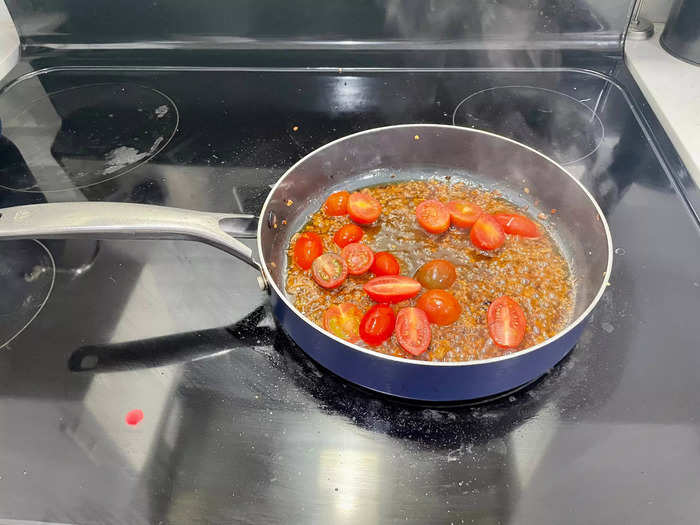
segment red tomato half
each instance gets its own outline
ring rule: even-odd
[[[416,306],[425,312],[429,321],[434,324],[445,326],[454,323],[460,316],[462,309],[455,297],[447,291],[436,289],[426,291],[417,301]]]
[[[400,266],[398,261],[390,252],[379,252],[375,254],[373,266],[371,268],[372,273],[376,276],[389,275],[398,275],[400,272]]]
[[[345,246],[342,250],[341,255],[346,261],[348,268],[348,273],[352,275],[359,275],[368,271],[374,261],[374,254],[370,247],[362,243],[352,243]]]
[[[499,222],[491,215],[484,213],[477,220],[472,227],[470,233],[470,239],[475,246],[483,250],[494,250],[502,246],[505,241],[505,235]]]
[[[360,323],[363,317],[362,312],[354,303],[345,302],[340,304],[329,307],[325,312],[323,316],[323,328],[338,337],[353,343],[359,341],[360,337],[359,331]]]
[[[347,214],[347,206],[349,195],[350,195],[348,191],[340,191],[332,194],[327,198],[323,208],[326,215],[333,216],[341,216]]]
[[[514,214],[495,214],[494,217],[501,225],[506,233],[525,237],[536,238],[541,235],[538,227],[536,223],[525,216]]]
[[[293,257],[294,261],[301,269],[306,270],[310,268],[314,260],[323,253],[323,243],[320,236],[311,232],[305,232],[298,237],[295,243],[293,251]]]
[[[451,201],[447,204],[450,214],[452,224],[460,228],[470,228],[477,220],[483,212],[482,208],[477,205],[464,200],[459,200],[455,201]]]
[[[371,224],[379,218],[382,208],[380,203],[373,197],[367,193],[359,192],[353,192],[348,199],[347,210],[349,215],[352,220],[359,224]]]
[[[427,200],[420,203],[416,208],[416,217],[420,225],[428,232],[436,234],[442,233],[448,229],[450,225],[450,213],[447,207],[438,200]]]
[[[525,314],[520,305],[508,296],[501,296],[492,302],[487,311],[487,323],[490,336],[496,345],[505,348],[514,348],[521,344],[524,337],[526,329],[526,321]]]
[[[341,284],[346,279],[348,272],[348,267],[346,262],[340,255],[333,253],[325,253],[316,258],[312,264],[312,275],[317,284],[325,288],[330,289],[335,288]]]
[[[395,321],[395,315],[393,309],[389,306],[385,304],[376,304],[369,309],[362,318],[359,328],[359,334],[363,341],[369,345],[376,346],[388,339],[394,331]]]
[[[408,277],[398,276],[384,276],[376,277],[368,281],[363,287],[364,291],[376,302],[385,303],[397,303],[415,297],[421,289],[421,284],[417,281]]]
[[[355,224],[348,224],[341,227],[334,235],[334,243],[342,248],[351,243],[359,242],[362,238],[364,233],[362,229]]]
[[[428,347],[430,343],[432,334],[428,319],[425,312],[419,308],[411,307],[407,307],[400,310],[397,314],[395,332],[398,341],[402,348],[408,352],[416,356],[422,354]]]

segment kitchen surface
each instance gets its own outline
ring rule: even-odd
[[[660,118],[676,149],[696,181],[700,180],[700,97],[700,67],[669,54],[662,46],[660,38],[664,30],[664,24],[655,24],[653,37],[643,40],[628,40],[626,44],[626,56],[627,64],[648,101],[652,106],[656,115]]]
[[[32,30],[57,14],[33,12],[28,2],[8,5],[23,39],[22,57],[0,90],[0,208],[49,202],[103,201],[161,205],[203,211],[258,214],[272,185],[300,158],[333,140],[365,129],[403,123],[434,123],[483,129],[528,144],[561,164],[593,194],[611,227],[615,259],[608,286],[571,354],[537,381],[489,398],[442,404],[407,401],[359,388],[317,365],[282,330],[252,269],[215,248],[189,241],[13,240],[0,243],[0,523],[102,524],[201,523],[514,523],[696,523],[699,512],[700,430],[697,311],[700,304],[700,200],[697,186],[623,60],[621,33],[630,14],[624,1],[598,8],[596,16],[580,10],[537,32],[558,31],[535,50],[459,50],[422,32],[426,53],[367,43],[389,29],[380,25],[362,36],[364,51],[346,50],[336,38],[311,51],[297,40],[297,53],[253,52],[233,37],[215,46],[198,31],[184,54],[171,42],[159,46],[139,40],[146,21],[117,38],[84,31],[84,40],[71,40],[88,17],[64,6],[62,31]],[[575,29],[596,35],[597,46],[562,44]],[[393,29],[395,38],[411,20],[399,17]],[[261,40],[278,44],[285,34],[264,34]],[[247,31],[257,28],[251,14]]]

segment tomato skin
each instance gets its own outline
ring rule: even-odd
[[[444,326],[454,323],[461,316],[462,309],[455,297],[447,291],[437,289],[429,290],[420,297],[415,306],[426,313],[428,319],[431,323]]]
[[[445,232],[450,227],[450,213],[447,207],[438,200],[427,200],[420,203],[416,208],[416,217],[418,222],[422,228],[431,233],[438,234]]]
[[[505,235],[500,224],[492,215],[484,213],[476,221],[470,231],[470,239],[475,246],[486,251],[494,250],[501,247],[505,241]]]
[[[505,233],[531,238],[538,238],[541,234],[537,224],[530,219],[522,215],[514,214],[495,214],[494,217],[501,225]]]
[[[296,265],[303,270],[308,270],[316,258],[322,254],[323,250],[323,243],[320,236],[311,232],[305,232],[300,235],[294,244],[293,253],[293,258]]]
[[[376,221],[380,216],[382,209],[381,204],[373,197],[370,194],[362,192],[355,192],[349,195],[347,206],[347,211],[351,219],[358,224],[370,224]]]
[[[359,242],[362,238],[364,234],[363,230],[355,224],[348,224],[341,227],[334,235],[334,243],[341,248],[342,248],[351,243]]]
[[[449,210],[452,224],[460,228],[470,228],[478,219],[483,213],[483,209],[477,205],[465,200],[457,200],[448,202],[447,206]]]
[[[341,255],[348,265],[348,273],[352,275],[360,275],[368,271],[374,262],[374,254],[370,247],[360,242],[348,244],[341,250]]]
[[[359,328],[361,320],[363,316],[362,312],[354,303],[344,302],[339,304],[330,306],[324,313],[323,318],[323,328],[327,331],[335,335],[352,343],[358,342],[360,339]]]
[[[347,206],[349,195],[350,195],[348,191],[339,191],[330,195],[325,202],[323,208],[326,215],[331,216],[341,216],[347,214]]]
[[[398,275],[400,272],[400,266],[398,261],[390,252],[379,252],[375,254],[374,261],[371,268],[371,272],[376,276],[389,275]]]
[[[359,333],[362,340],[369,345],[376,346],[388,339],[394,331],[396,317],[392,308],[385,304],[376,304],[369,309],[362,318],[359,327]]]
[[[430,325],[426,314],[423,310],[413,307],[407,307],[402,309],[397,313],[396,322],[395,333],[397,340],[403,349],[416,356],[421,354],[427,350],[431,340],[432,335]]]
[[[379,276],[369,280],[363,287],[364,291],[376,302],[383,303],[397,303],[414,297],[421,291],[421,286],[419,282],[408,277],[395,275],[397,276]]]
[[[423,264],[416,272],[414,278],[420,282],[425,288],[432,289],[445,289],[450,287],[455,281],[457,277],[454,265],[448,261],[440,259],[435,259]]]
[[[516,348],[522,341],[526,331],[526,319],[525,314],[521,306],[511,298],[507,296],[501,296],[492,302],[487,312],[487,323],[489,334],[496,345],[503,348]]]
[[[327,289],[332,289],[338,287],[346,278],[348,274],[348,267],[346,262],[340,255],[333,253],[325,253],[316,258],[312,264],[312,276],[318,285]]]

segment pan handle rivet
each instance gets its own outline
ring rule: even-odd
[[[267,222],[268,228],[276,228],[277,226],[277,219],[276,214],[272,211],[270,211],[268,215]]]

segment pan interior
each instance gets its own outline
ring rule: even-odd
[[[564,170],[546,158],[525,147],[497,136],[463,128],[439,126],[403,126],[375,130],[337,141],[302,160],[281,179],[268,200],[261,230],[262,257],[280,294],[284,295],[287,260],[286,254],[290,239],[320,207],[329,193],[343,189],[351,191],[363,187],[409,180],[439,179],[452,183],[463,181],[488,190],[498,189],[510,201],[519,206],[527,205],[534,216],[543,211],[548,217],[547,228],[567,260],[572,274],[575,298],[573,317],[578,318],[594,300],[598,291],[607,279],[608,243],[604,222],[590,197]]]

